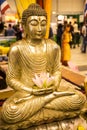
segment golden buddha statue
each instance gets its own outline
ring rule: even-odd
[[[55,120],[55,119],[60,120],[77,116],[81,111],[86,101],[86,97],[80,91],[73,89],[64,91],[64,86],[60,87],[61,77],[61,64],[60,59],[61,55],[59,46],[52,40],[50,39],[45,39],[46,28],[47,20],[47,15],[44,9],[43,9],[37,4],[32,4],[23,12],[22,17],[22,21],[24,29],[25,35],[25,39],[18,41],[10,48],[9,58],[7,76],[7,84],[15,90],[15,94],[14,94],[8,99],[7,99],[3,105],[2,112],[2,119],[6,122],[12,124],[19,123],[24,121],[33,122],[42,122],[46,121]]]

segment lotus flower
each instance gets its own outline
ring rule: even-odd
[[[32,78],[33,81],[38,88],[46,88],[53,84],[54,78],[53,76],[50,77],[49,73],[41,73],[39,77],[36,73],[35,76],[35,78]]]

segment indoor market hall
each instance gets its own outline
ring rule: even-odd
[[[0,0],[0,130],[87,130],[87,0]]]

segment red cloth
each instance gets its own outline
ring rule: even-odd
[[[43,9],[44,7],[44,0],[36,0],[37,5],[38,3]]]

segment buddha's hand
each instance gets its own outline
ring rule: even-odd
[[[41,91],[51,87],[54,83],[54,77],[52,75],[51,77],[49,73],[45,73],[43,72],[39,75],[35,74],[35,77],[33,78],[32,79],[35,85],[34,87],[38,89],[41,89]]]
[[[33,95],[38,95],[36,96],[47,94],[52,93],[54,91],[53,88],[54,87],[50,87],[50,88],[45,89],[47,88],[39,89],[33,89]]]
[[[29,94],[32,94],[33,91],[32,88],[30,88],[23,86],[22,89],[23,91]]]

